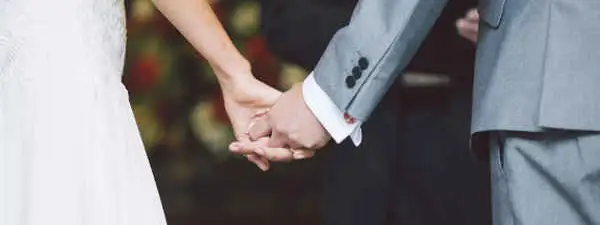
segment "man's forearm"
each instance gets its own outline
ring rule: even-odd
[[[391,85],[398,74],[408,63],[431,28],[444,7],[446,0],[392,0],[376,1],[364,0],[359,2],[349,25],[338,31],[328,46],[326,51],[314,71],[317,82],[342,111],[346,112],[360,120],[365,121]]]

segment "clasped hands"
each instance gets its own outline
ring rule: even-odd
[[[317,149],[322,148],[331,139],[329,135],[313,114],[305,103],[302,93],[302,84],[298,83],[286,92],[282,93],[270,108],[266,107],[256,111],[249,117],[250,121],[245,132],[236,134],[238,140],[230,144],[229,149],[234,153],[244,155],[252,162],[264,171],[268,170],[270,166],[270,161],[283,162],[309,158],[315,155]]]
[[[298,84],[283,94],[269,86],[255,79],[249,72],[241,79],[236,79],[232,82],[221,82],[224,95],[226,109],[236,134],[236,140],[229,147],[232,152],[246,156],[252,162],[264,171],[269,170],[269,161],[288,161],[309,158],[315,155],[317,149],[322,148],[331,138],[306,105],[302,93],[302,85]],[[456,25],[460,35],[474,42],[477,42],[479,17],[477,9],[470,9],[465,16],[457,21]]]

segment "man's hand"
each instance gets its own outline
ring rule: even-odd
[[[331,138],[323,127],[312,113],[304,101],[302,93],[302,83],[294,85],[289,91],[284,93],[266,115],[256,119],[249,130],[250,138],[256,142],[249,144],[239,143],[233,143],[230,149],[234,152],[243,154],[256,153],[272,161],[287,161],[312,157],[317,149],[322,148]],[[264,138],[270,134],[269,139]],[[265,144],[257,144],[262,141]]]
[[[474,9],[470,9],[464,17],[456,21],[456,26],[460,35],[465,38],[475,43],[477,42],[478,34],[479,19],[479,15],[477,9],[473,8]]]

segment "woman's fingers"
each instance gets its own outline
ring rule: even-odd
[[[270,164],[268,160],[267,159],[256,154],[249,154],[245,155],[247,159],[259,167],[262,171],[266,171],[269,170],[270,166]]]

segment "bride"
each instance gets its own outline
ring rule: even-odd
[[[41,225],[49,224],[72,225],[161,225],[166,223],[157,190],[129,103],[127,91],[121,82],[125,47],[125,20],[123,0],[0,0],[0,225]],[[248,62],[235,48],[205,0],[154,0],[156,6],[209,62],[218,78],[225,100],[227,112],[238,135],[247,128],[252,114],[273,104],[279,96],[280,92],[254,79]],[[268,162],[254,155],[248,155],[250,160],[264,166]]]

